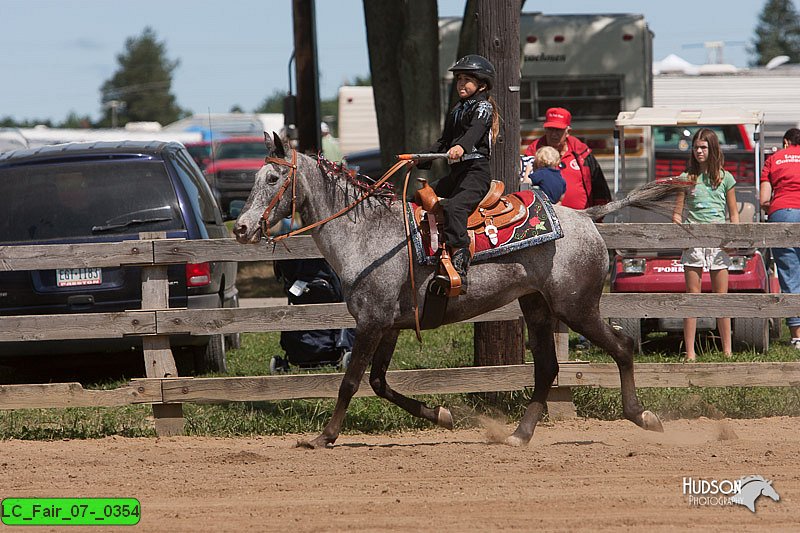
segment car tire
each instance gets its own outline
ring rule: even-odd
[[[227,366],[225,344],[222,334],[210,336],[207,345],[195,348],[194,359],[195,372],[199,374],[210,373],[223,373],[227,372]]]
[[[768,318],[734,318],[732,321],[732,340],[734,345],[748,349],[752,349],[759,353],[764,353],[768,350],[769,346],[770,331]]]
[[[633,351],[635,355],[642,353],[642,334],[641,319],[637,318],[612,318],[609,321],[614,328],[632,338],[634,345]]]

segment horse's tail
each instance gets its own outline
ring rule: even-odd
[[[672,194],[690,187],[693,183],[684,178],[676,177],[672,177],[647,183],[633,190],[624,198],[601,205],[596,206],[580,211],[594,220],[600,219],[610,213],[629,206],[638,207],[648,209],[654,209],[661,205],[657,202]]]

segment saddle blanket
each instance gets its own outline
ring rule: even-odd
[[[523,203],[527,207],[528,215],[517,223],[498,229],[498,241],[496,245],[492,245],[488,237],[483,233],[474,235],[475,243],[475,251],[472,259],[473,263],[502,255],[563,237],[563,232],[558,219],[549,200],[538,190],[533,189],[514,193]],[[419,264],[426,265],[436,265],[437,259],[430,245],[429,236],[425,239],[414,218],[414,211],[417,207],[416,203],[408,202],[408,214],[412,244]]]

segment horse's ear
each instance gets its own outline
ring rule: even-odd
[[[278,134],[273,131],[274,148],[275,156],[282,158],[286,158],[286,151],[283,143]]]

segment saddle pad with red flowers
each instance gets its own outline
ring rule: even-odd
[[[543,193],[534,189],[514,193],[527,207],[528,213],[526,217],[511,225],[498,229],[497,244],[493,245],[484,233],[474,234],[475,246],[472,263],[495,257],[521,249],[558,239],[563,237],[563,232],[552,205]],[[412,242],[418,262],[424,265],[434,265],[437,261],[432,248],[428,232],[422,233],[416,222],[413,214],[418,205],[408,202],[408,213]]]

